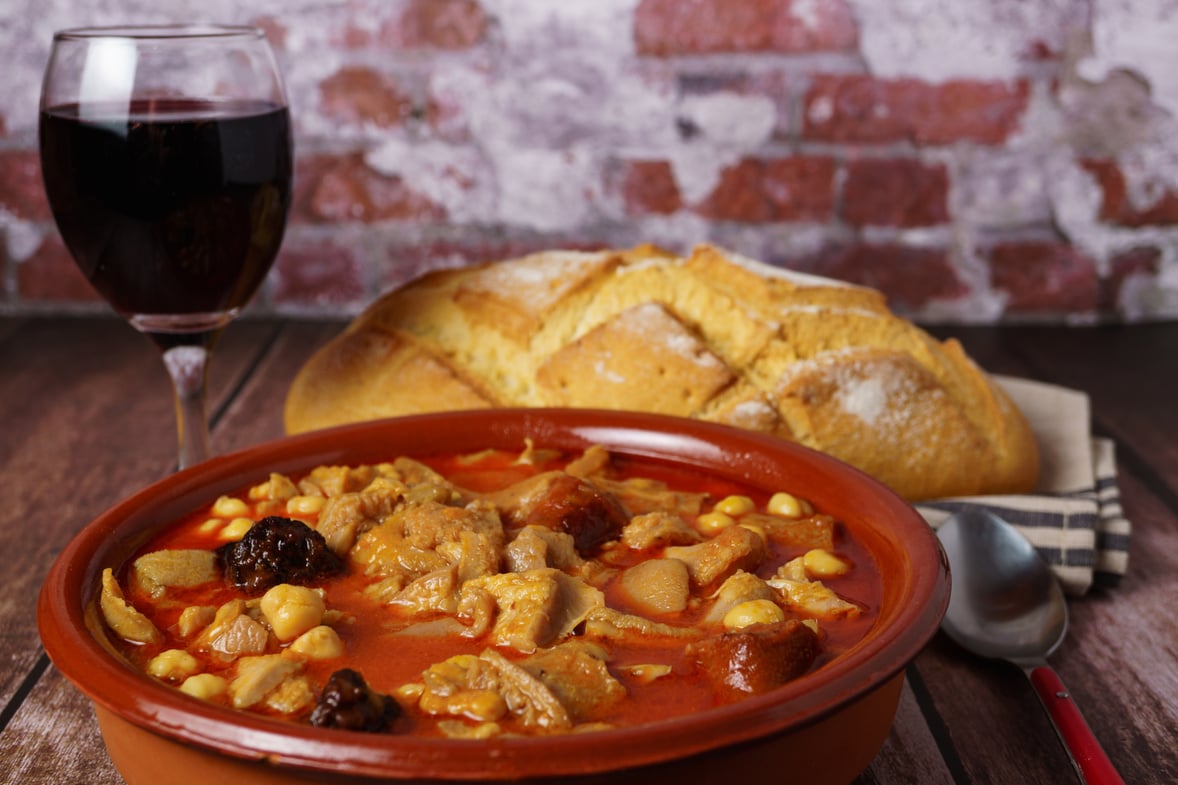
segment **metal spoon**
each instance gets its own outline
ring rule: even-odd
[[[947,518],[937,532],[950,564],[952,593],[941,628],[960,645],[980,656],[1006,660],[1022,668],[1047,712],[1081,782],[1093,785],[1124,784],[1116,771],[1059,677],[1046,660],[1062,643],[1068,626],[1068,612],[1062,589],[1045,561],[1023,535],[995,514],[974,507]]]

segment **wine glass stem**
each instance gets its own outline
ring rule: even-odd
[[[206,408],[208,349],[203,346],[182,345],[170,348],[163,352],[163,360],[173,383],[179,442],[178,468],[183,469],[210,458],[209,432]]]

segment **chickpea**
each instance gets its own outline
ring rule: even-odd
[[[236,517],[226,524],[219,534],[220,539],[231,541],[235,541],[239,540],[252,528],[254,521],[247,517]]]
[[[728,611],[723,618],[723,624],[726,629],[731,631],[757,624],[770,624],[784,621],[785,615],[782,609],[770,599],[757,599],[739,603]]]
[[[149,674],[163,680],[176,681],[192,676],[200,670],[200,664],[194,656],[182,649],[168,649],[153,657],[148,663],[146,669]]]
[[[325,625],[320,625],[311,628],[294,639],[290,645],[289,650],[311,660],[319,660],[338,658],[344,653],[343,643],[334,629]]]
[[[325,608],[324,600],[319,593],[309,588],[287,584],[280,584],[268,590],[261,599],[260,606],[263,615],[277,638],[284,642],[293,640],[309,630],[321,624]]]
[[[715,504],[714,509],[730,516],[737,517],[752,511],[755,507],[752,499],[747,496],[739,495],[729,495]]]
[[[778,492],[771,497],[767,505],[767,511],[772,514],[789,518],[799,518],[812,513],[812,509],[808,503],[792,494],[785,492]]]
[[[228,687],[228,683],[226,679],[212,674],[204,673],[190,676],[179,687],[180,691],[192,696],[205,700],[211,700],[225,693]]]
[[[200,524],[197,530],[202,534],[210,534],[217,531],[224,526],[224,521],[218,518],[209,518]]]
[[[248,505],[243,501],[234,497],[224,496],[220,496],[214,503],[212,511],[215,516],[229,519],[238,517],[248,515],[249,509]]]
[[[713,511],[701,515],[697,517],[697,527],[700,532],[707,536],[713,536],[735,524],[734,518],[720,511]]]
[[[803,565],[807,574],[813,578],[819,579],[837,577],[845,574],[850,570],[850,566],[836,555],[824,549],[818,548],[806,552],[803,557]]]
[[[302,495],[298,495],[287,500],[286,505],[286,512],[291,515],[313,515],[318,514],[322,510],[326,503],[326,499],[320,496]]]

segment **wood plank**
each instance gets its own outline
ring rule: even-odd
[[[1152,493],[1136,473],[1122,469],[1119,480],[1127,517],[1136,524],[1131,542],[1129,573],[1117,588],[1096,591],[1071,604],[1069,636],[1052,660],[1114,763],[1143,774],[1135,781],[1143,783],[1178,783],[1178,754],[1173,746],[1178,723],[1178,620],[1173,611],[1174,599],[1178,597],[1178,513]]]
[[[958,341],[972,360],[980,367],[990,373],[1027,377],[1031,373],[1025,363],[1013,349],[1010,330],[993,326],[932,325],[924,327],[928,332],[940,340],[952,339]]]
[[[1133,567],[1120,588],[1096,592],[1070,603],[1071,626],[1068,639],[1051,659],[1115,766],[1137,774],[1127,780],[1148,785],[1178,782],[1178,758],[1173,749],[1173,734],[1178,725],[1178,669],[1175,665],[1174,643],[1178,638],[1178,625],[1170,608],[1178,589],[1178,518],[1128,474],[1122,479],[1129,501],[1126,513],[1144,522],[1136,534],[1132,548]],[[971,782],[1015,784],[1057,781],[1069,767],[1059,744],[1041,744],[1053,737],[1042,709],[1018,670],[1002,663],[977,661],[940,635],[918,660],[920,674],[934,700],[936,711],[951,734],[954,752],[962,760]]]
[[[1178,758],[1172,748],[1173,729],[1178,727],[1178,670],[1173,649],[1178,627],[1169,605],[1178,593],[1178,523],[1173,480],[1178,477],[1178,416],[1172,403],[1178,393],[1178,371],[1162,358],[1178,356],[1178,333],[1171,325],[1125,328],[1034,327],[1015,330],[952,330],[980,363],[1001,364],[1001,372],[1013,372],[1089,393],[1096,430],[1116,437],[1125,514],[1136,525],[1131,542],[1129,574],[1119,587],[1095,591],[1070,603],[1071,627],[1067,641],[1051,659],[1113,761],[1124,771],[1136,773],[1129,781],[1160,784],[1178,781]],[[920,659],[920,670],[972,781],[1013,783],[1047,781],[1050,772],[1068,771],[1057,744],[1039,752],[1019,740],[1045,739],[1043,712],[1016,671],[998,664],[972,662],[940,637]]]
[[[1178,332],[1171,323],[1087,328],[1044,327],[1020,330],[1019,353],[1040,377],[1089,393],[1095,429],[1115,437],[1125,515],[1134,525],[1131,541],[1129,574],[1120,586],[1072,602],[1070,639],[1053,659],[1115,763],[1124,761],[1139,771],[1150,771],[1153,782],[1178,782],[1178,757],[1171,744],[1178,724],[1178,662],[1174,649],[1178,636],[1178,621],[1172,611],[1173,598],[1178,596],[1178,437],[1178,361]]]
[[[945,732],[946,755],[962,766],[962,776],[972,783],[1025,783],[1063,781],[1070,765],[1063,749],[1056,744],[1042,750],[1039,741],[1054,734],[1028,683],[1017,669],[1003,663],[981,661],[958,647],[941,633],[917,660],[917,677],[932,703],[933,722],[941,723]],[[936,337],[958,339],[971,358],[987,372],[1037,379],[1034,369],[1013,350],[1006,331],[991,327],[929,327]]]
[[[1071,627],[1068,639],[1051,659],[1113,761],[1136,783],[1178,782],[1178,758],[1172,750],[1173,729],[1178,727],[1178,670],[1173,649],[1178,627],[1169,606],[1178,594],[1178,525],[1173,480],[1178,479],[1178,414],[1172,404],[1178,394],[1178,366],[1164,359],[1178,357],[1178,332],[1170,325],[1136,325],[1128,327],[929,328],[938,337],[956,336],[976,362],[987,370],[1033,378],[1085,391],[1090,397],[1096,430],[1116,437],[1121,467],[1120,483],[1127,517],[1135,522],[1129,576],[1116,589],[1098,590],[1070,603]],[[1000,663],[977,662],[940,635],[918,661],[918,671],[953,744],[948,754],[959,758],[970,782],[1025,783],[1070,780],[1070,765],[1055,740],[1042,710],[1018,670]]]
[[[0,343],[0,402],[0,430],[4,435],[0,450],[0,474],[16,480],[6,483],[6,503],[0,506],[0,539],[22,556],[6,570],[6,589],[0,602],[0,636],[5,640],[10,664],[0,675],[0,706],[6,706],[40,654],[35,623],[35,602],[40,583],[55,554],[78,529],[114,502],[166,474],[175,463],[176,435],[170,388],[161,362],[151,342],[116,320],[35,320],[24,321],[10,339]],[[234,388],[244,369],[253,365],[256,349],[274,330],[273,324],[233,325],[219,346],[210,370],[210,399],[214,404]]]
[[[1041,327],[1020,329],[1018,350],[1040,378],[1087,392],[1090,397],[1093,417],[1099,429],[1116,438],[1125,461],[1137,461],[1140,471],[1153,466],[1156,480],[1172,494],[1171,505],[1178,499],[1178,432],[1178,408],[1173,404],[1178,398],[1178,331],[1171,324],[1145,324],[1141,325],[1086,328]]]
[[[35,690],[0,737],[0,783],[7,785],[60,785],[64,783],[84,783],[88,785],[123,785],[124,781],[108,757],[88,700],[52,667],[38,682]]]
[[[331,322],[312,322],[286,324],[249,379],[232,401],[213,432],[213,448],[220,453],[232,451],[284,436],[283,411],[286,394],[296,374],[315,350],[343,329],[343,324]]]
[[[148,397],[165,396],[167,387],[154,385],[154,374],[163,371],[142,359],[138,343],[129,342],[125,325],[112,321],[95,323],[80,332],[74,322],[32,322],[0,347],[0,362],[9,372],[0,377],[0,420],[5,436],[0,471],[18,480],[10,492],[14,502],[0,510],[0,529],[7,543],[24,557],[9,576],[19,590],[7,592],[0,616],[3,634],[19,658],[0,677],[0,694],[6,703],[16,684],[32,666],[37,652],[34,622],[35,593],[52,557],[72,533],[104,507],[139,484],[127,481],[127,471],[143,458],[151,459],[151,448],[163,438],[173,438],[171,427],[161,433],[144,412],[135,458],[128,440],[119,441],[118,413],[131,411],[125,399],[124,382],[143,387]],[[107,454],[111,454],[111,472],[77,464],[79,456]],[[161,406],[155,413],[162,424],[172,412]]]
[[[31,625],[35,592],[53,554],[78,527],[104,507],[162,475],[173,458],[175,437],[167,381],[154,349],[118,322],[53,329],[42,323],[20,340],[44,348],[36,356],[0,354],[0,362],[25,381],[0,380],[0,400],[12,401],[42,398],[45,404],[0,414],[5,433],[19,422],[24,432],[13,430],[12,457],[26,465],[34,451],[35,475],[44,479],[21,488],[27,500],[9,517],[0,519],[0,532],[8,533],[29,510],[54,508],[48,497],[72,476],[90,477],[92,481],[58,506],[59,524],[49,533],[28,529],[15,545],[31,557],[23,563],[30,569],[16,581],[26,589],[6,594],[5,602],[19,601],[0,615],[4,638],[18,654],[1,684],[6,703],[41,652]],[[215,451],[235,449],[281,435],[281,403],[290,380],[312,349],[341,328],[329,323],[309,325],[278,333],[275,323],[244,321],[228,330],[210,367],[210,411],[222,405],[229,394],[235,395],[214,426],[212,443]],[[107,757],[88,702],[51,667],[17,708],[0,738],[0,759],[5,761],[3,782],[24,784],[74,782],[115,785],[123,781]],[[111,455],[99,472],[59,459],[61,455]],[[129,388],[143,391],[135,406],[128,407],[119,392]],[[83,442],[56,424],[63,418],[78,425]],[[73,341],[83,332],[88,337],[80,347]],[[65,392],[49,390],[49,378]],[[268,350],[259,358],[258,346]],[[71,361],[76,354],[87,361]]]
[[[911,680],[906,680],[891,732],[880,751],[866,772],[855,780],[855,785],[908,785],[913,782],[914,773],[919,772],[921,785],[948,785],[954,782],[953,776],[942,756],[913,690]]]
[[[20,325],[24,323],[25,318],[0,318],[0,343],[2,343],[10,338],[19,330]]]
[[[1055,740],[1047,718],[1042,711],[1029,684],[1016,668],[1001,663],[978,660],[939,634],[917,660],[917,669],[921,683],[931,699],[931,709],[947,735],[945,754],[958,761],[969,782],[978,784],[1013,785],[1060,782],[1068,764],[1065,754],[1058,744],[1041,745],[1044,738]]]

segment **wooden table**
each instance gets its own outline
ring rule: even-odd
[[[157,356],[148,341],[114,318],[0,318],[0,540],[7,555],[0,598],[0,657],[0,779],[24,785],[122,782],[106,755],[87,701],[53,669],[40,646],[35,623],[35,596],[49,564],[71,535],[107,506],[171,471],[176,449],[169,391]],[[984,368],[1079,388],[1091,394],[1094,431],[1117,441],[1124,511],[1134,525],[1129,576],[1115,589],[1097,590],[1073,603],[1070,637],[1052,660],[1127,783],[1178,784],[1178,400],[1178,324],[1105,327],[1023,327],[936,329],[937,334],[956,334]],[[1066,783],[1075,781],[1066,757],[1023,675],[1010,666],[972,659],[940,634],[910,669],[893,733],[859,783]],[[230,327],[212,362],[213,449],[226,452],[281,435],[281,401],[294,374],[313,349],[341,329],[339,323],[242,320]]]

